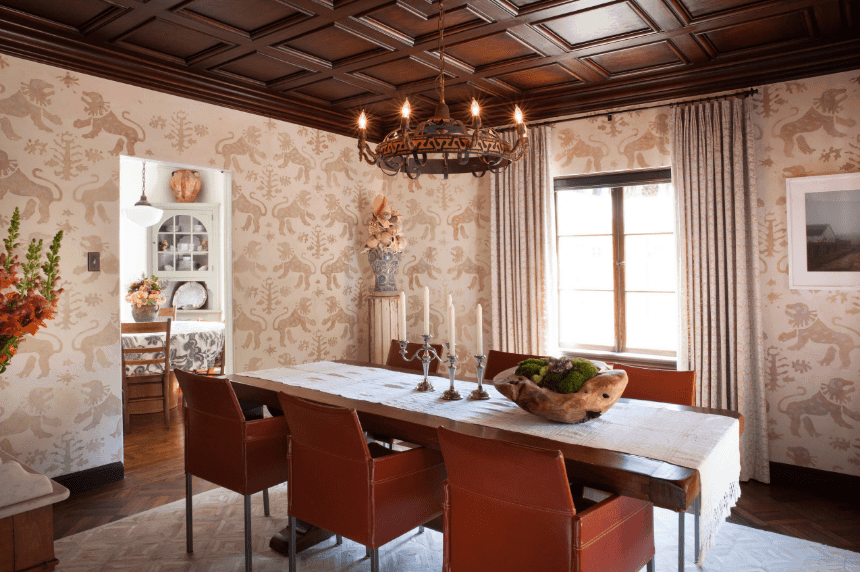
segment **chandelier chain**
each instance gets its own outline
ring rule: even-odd
[[[438,46],[440,65],[440,72],[439,76],[440,86],[440,100],[443,104],[445,101],[444,91],[445,87],[444,78],[445,67],[444,50],[445,46],[444,41],[445,17],[444,4],[444,0],[440,0],[440,15],[438,23],[439,37],[439,46]]]

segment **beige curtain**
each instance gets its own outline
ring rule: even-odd
[[[544,355],[549,353],[551,325],[550,315],[552,274],[554,254],[554,207],[551,176],[549,171],[550,143],[550,126],[541,126],[529,130],[530,146],[522,159],[491,178],[491,271],[492,337],[494,349],[510,352]],[[503,135],[513,145],[515,134],[510,132]]]
[[[678,217],[679,293],[679,369],[694,369],[698,374],[697,405],[734,410],[745,415],[745,429],[741,439],[741,480],[752,478],[769,483],[769,448],[767,430],[766,398],[763,376],[763,351],[756,215],[755,146],[749,106],[746,99],[734,98],[676,106],[674,113],[672,164]]]

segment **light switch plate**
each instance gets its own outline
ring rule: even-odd
[[[87,267],[88,271],[93,272],[100,272],[100,252],[87,252]]]

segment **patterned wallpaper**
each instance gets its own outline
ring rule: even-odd
[[[754,97],[754,119],[757,141],[757,178],[759,193],[759,251],[761,255],[766,385],[768,394],[771,461],[775,461],[860,476],[860,387],[860,295],[857,291],[793,290],[789,289],[786,198],[785,178],[858,172],[860,166],[860,70],[759,87],[760,93]]]
[[[24,234],[49,239],[57,229],[65,230],[61,270],[64,289],[58,318],[36,337],[28,340],[0,382],[0,447],[47,474],[59,475],[122,460],[121,393],[119,359],[118,188],[119,154],[233,170],[234,355],[236,371],[326,359],[366,359],[368,352],[368,297],[372,283],[367,257],[360,252],[372,198],[385,188],[394,206],[403,212],[410,246],[404,254],[400,285],[409,292],[409,325],[413,339],[420,331],[421,287],[432,287],[434,334],[443,334],[443,297],[453,292],[460,313],[459,340],[470,352],[474,334],[474,305],[481,300],[488,314],[488,262],[486,220],[477,214],[487,210],[486,182],[469,177],[442,178],[423,177],[417,181],[384,178],[376,168],[358,163],[353,139],[0,55],[0,220],[5,225],[14,206],[22,208]],[[102,251],[102,272],[86,273],[85,252]]]

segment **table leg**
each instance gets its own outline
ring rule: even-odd
[[[320,528],[306,522],[296,519],[297,524],[295,533],[297,553],[314,546],[334,536],[334,533]],[[284,556],[289,557],[290,537],[290,527],[287,526],[272,537],[269,546],[274,550]]]
[[[679,513],[679,523],[678,546],[678,568],[679,572],[684,572],[685,568],[684,553],[685,525],[685,512],[683,511]]]

